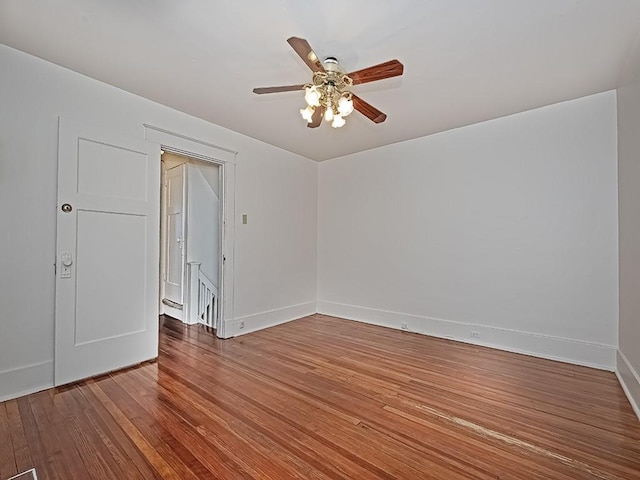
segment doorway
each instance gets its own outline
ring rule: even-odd
[[[148,124],[143,124],[145,131],[145,139],[159,145],[165,153],[170,153],[218,166],[220,209],[219,207],[220,243],[219,271],[220,269],[219,298],[217,307],[218,315],[215,335],[220,338],[228,338],[233,337],[235,332],[234,315],[234,274],[235,200],[235,176],[237,151],[235,150]],[[156,308],[162,312],[161,298],[156,297]],[[185,286],[185,290],[193,286],[194,282]],[[155,265],[157,273],[160,262]],[[185,303],[182,308],[186,308],[189,304]],[[188,283],[190,277],[185,273]],[[161,286],[155,291],[159,294]],[[162,196],[158,193],[158,200]]]
[[[162,181],[161,186],[160,251],[160,298],[159,313],[171,316],[187,324],[202,324],[217,330],[221,318],[222,260],[221,242],[222,236],[222,173],[221,165],[214,162],[193,158],[181,153],[175,153],[164,149],[161,158]]]
[[[218,284],[202,290],[209,296],[218,286],[218,293],[208,311],[217,313],[209,318],[219,338],[233,337],[233,289],[235,166],[237,152],[144,123],[144,139],[60,117],[58,132],[58,164],[54,355],[54,384],[58,386],[156,358],[158,354],[158,313],[162,310],[159,268],[161,264],[160,248],[161,190],[161,145],[167,151],[218,166],[218,243],[204,260],[218,261]],[[185,318],[189,318],[188,308],[197,311],[196,307],[185,301],[189,288],[199,288],[198,275],[183,272],[181,278]],[[199,262],[186,262],[193,273],[200,270],[190,267]]]

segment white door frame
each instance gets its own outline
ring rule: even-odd
[[[219,338],[228,338],[232,336],[232,328],[227,328],[233,320],[234,252],[235,208],[235,181],[236,151],[150,125],[143,124],[145,131],[145,139],[160,145],[164,151],[218,165],[220,166],[221,190],[220,200],[222,205],[220,219],[221,244],[219,264],[220,268],[220,310],[216,327],[216,333]]]
[[[186,218],[187,216],[185,211],[187,191],[186,186],[186,170],[183,164],[166,170],[163,164],[161,171],[162,184],[161,187],[161,216],[160,220],[161,230],[160,238],[161,242],[160,247],[161,256],[160,265],[160,281],[161,285],[160,292],[160,300],[159,305],[162,311],[163,304],[162,302],[167,296],[167,279],[169,247],[169,242],[167,215],[168,181],[167,176],[169,171],[177,168],[181,168],[182,182],[181,214],[181,239],[186,238]],[[186,262],[187,255],[186,248],[186,242],[180,240],[180,245],[181,267],[182,271],[180,301],[175,303],[184,304],[184,299],[185,288]],[[184,321],[184,319],[181,315],[180,319]],[[173,299],[168,300],[175,301]]]

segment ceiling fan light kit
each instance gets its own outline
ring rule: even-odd
[[[323,118],[334,128],[340,128],[346,124],[345,117],[357,110],[375,123],[382,123],[386,119],[386,115],[354,94],[350,90],[353,85],[365,83],[401,75],[403,74],[403,65],[397,60],[390,61],[347,74],[335,57],[328,57],[324,62],[320,62],[317,56],[305,39],[295,37],[291,37],[287,41],[313,72],[312,82],[308,84],[286,86],[254,88],[253,92],[257,94],[274,93],[304,89],[307,106],[299,111],[309,128],[319,127]]]
[[[309,123],[313,123],[313,115],[318,107],[322,110],[325,121],[330,122],[333,128],[339,128],[346,124],[344,117],[348,116],[354,110],[352,94],[348,89],[353,85],[353,80],[345,74],[335,58],[329,56],[324,63],[324,71],[314,71],[312,83],[304,85],[306,108],[300,110],[303,119]]]

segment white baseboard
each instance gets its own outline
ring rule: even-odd
[[[178,309],[161,303],[161,309],[160,314],[165,314],[171,317],[184,322],[184,310]]]
[[[620,350],[617,353],[617,360],[616,375],[638,419],[640,420],[640,375],[632,366],[624,354]]]
[[[324,301],[319,301],[318,306],[318,313],[359,321],[371,324],[423,334],[518,353],[611,371],[615,371],[616,354],[617,348],[614,346],[552,336],[462,322],[433,318]],[[471,331],[478,335],[472,338]]]
[[[304,317],[316,313],[316,302],[313,301],[258,313],[236,318],[232,320],[226,320],[228,337],[243,335],[249,333]]]
[[[53,360],[51,360],[0,372],[0,402],[16,398],[53,387]]]

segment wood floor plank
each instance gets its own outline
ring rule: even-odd
[[[100,400],[92,391],[93,379],[86,383],[78,385],[77,389],[70,390],[73,396],[79,404],[89,405],[92,407],[86,410],[87,414],[91,416],[93,421],[102,424],[105,437],[104,443],[110,445],[119,452],[123,459],[117,461],[122,462],[122,466],[132,478],[148,480],[156,480],[162,478],[135,444],[133,438],[128,435],[128,430],[123,427]]]
[[[12,477],[18,473],[15,458],[12,430],[11,430],[7,408],[7,403],[0,404],[0,479]]]
[[[67,480],[85,480],[89,474],[87,468],[72,441],[67,426],[56,408],[52,400],[53,391],[49,390],[35,394],[28,403],[34,419],[34,423],[38,431],[45,449],[47,465],[58,474]],[[102,472],[96,471],[99,479]]]
[[[192,407],[191,412],[197,424],[196,429],[213,447],[223,450],[230,456],[235,455],[235,460],[247,470],[256,470],[256,478],[272,478],[276,480],[280,478],[324,478],[312,472],[300,459],[286,451],[277,448],[277,444],[266,436],[255,430],[221,408],[217,408],[213,400],[214,394],[207,392],[200,393],[183,388],[177,382],[165,381],[162,385],[167,394]],[[242,453],[248,450],[252,452],[251,458],[247,459]]]
[[[6,408],[8,426],[13,446],[13,453],[15,464],[16,474],[28,470],[34,466],[34,462],[31,456],[28,443],[24,429],[24,425],[20,416],[17,400],[11,400],[3,403]]]
[[[321,315],[313,316],[230,340],[219,340],[203,326],[186,326],[167,317],[161,318],[160,357],[154,362],[0,404],[0,479],[36,466],[39,479],[273,479],[467,479],[640,480],[640,425],[613,373],[403,332]]]
[[[152,421],[152,417],[146,415],[144,409],[140,408],[130,395],[125,391],[110,376],[97,379],[91,386],[92,390],[103,403],[114,417],[123,427],[151,464],[159,473],[161,478],[176,480],[184,478],[192,479],[197,478],[193,473],[189,473],[184,464],[177,456],[173,455],[170,449],[162,437],[163,426]]]
[[[297,411],[298,422],[292,422],[284,414],[263,404],[263,393],[259,385],[247,378],[239,378],[234,375],[227,375],[221,383],[216,383],[217,379],[204,380],[202,372],[194,372],[192,377],[197,379],[196,383],[186,385],[191,389],[201,392],[199,385],[205,384],[208,388],[216,388],[216,394],[213,400],[214,405],[226,411],[261,434],[266,436],[276,443],[277,448],[285,448],[293,452],[303,461],[322,474],[332,478],[367,478],[362,475],[372,476],[366,466],[341,457],[332,464],[325,464],[320,458],[334,456],[338,453],[306,429],[304,423],[306,418],[312,411]],[[294,404],[288,403],[277,410],[296,410]],[[171,367],[165,367],[168,371],[180,375]]]
[[[130,460],[120,447],[112,441],[107,428],[95,412],[93,405],[86,403],[79,389],[75,388],[58,389],[54,397],[54,403],[62,416],[72,439],[73,444],[78,451],[83,461],[95,477],[104,479],[119,478],[132,480],[141,478],[140,472],[136,468],[132,468]]]
[[[358,401],[363,399],[367,400],[367,396],[359,395],[352,395],[343,397],[336,406],[337,408],[341,404],[360,411],[362,413],[366,413],[364,417],[377,419],[374,423],[380,422],[381,417],[378,411],[383,405],[379,403],[373,406],[373,410],[369,412],[363,412],[362,408],[368,408],[363,404],[359,404]],[[244,356],[242,361],[248,363],[243,367],[248,371],[254,368],[250,366],[253,364],[248,354]],[[449,463],[449,476],[452,476],[452,464],[456,463],[450,454],[445,460]],[[394,421],[378,427],[392,432],[394,428]],[[337,390],[343,393],[348,390],[346,386],[330,386],[330,390]],[[432,456],[439,454],[443,454],[443,452],[437,450],[437,446],[429,452],[422,452]],[[432,472],[433,466],[427,466],[427,462],[423,461],[421,467]],[[313,381],[307,381],[303,383],[305,389],[317,383]],[[282,373],[279,378],[280,385],[286,382],[286,375]],[[467,468],[464,478],[469,478],[474,468]],[[318,396],[324,398],[324,402],[328,402],[327,397],[323,392],[318,392]],[[305,391],[305,398],[311,398],[314,394],[310,391]],[[454,443],[460,448],[460,442],[457,438]],[[265,370],[262,366],[259,371],[263,374]],[[402,458],[406,460],[407,456],[406,451]],[[459,456],[460,452],[458,451],[455,456]],[[353,384],[348,387],[353,389]],[[440,436],[439,441],[443,440]]]
[[[45,434],[41,434],[37,421],[31,409],[31,403],[36,401],[42,397],[42,393],[20,398],[17,400],[20,420],[27,440],[31,457],[33,461],[32,467],[37,468],[41,473],[40,477],[45,479],[61,480],[65,478],[67,474],[65,465],[60,465],[59,452],[60,447],[53,435],[53,433],[48,431],[46,423],[41,426]]]
[[[222,451],[208,448],[202,444],[207,443],[200,435],[195,417],[185,410],[173,399],[162,394],[158,382],[149,382],[145,377],[138,375],[136,371],[133,375],[117,375],[115,379],[121,387],[132,393],[136,402],[162,424],[164,429],[163,440],[197,478],[222,478],[237,479],[252,478],[240,466],[236,464]]]

